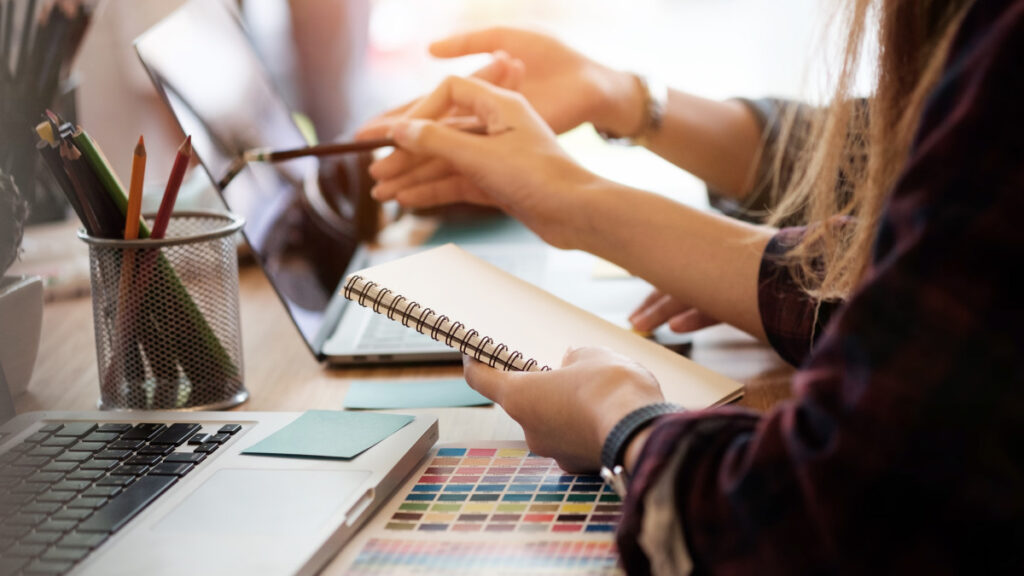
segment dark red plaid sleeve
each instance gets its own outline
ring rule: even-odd
[[[872,264],[864,281],[832,318],[821,339],[794,379],[795,398],[763,416],[731,408],[668,416],[658,422],[642,452],[626,503],[618,538],[623,564],[630,573],[777,574],[877,573],[950,574],[1024,573],[1024,305],[1024,276],[1017,270],[1024,259],[1024,154],[1024,59],[1024,1],[977,0],[961,25],[942,78],[930,96],[911,154],[882,216]]]
[[[818,302],[798,287],[789,271],[782,263],[784,254],[795,245],[806,231],[803,227],[781,229],[766,246],[759,272],[758,299],[759,311],[768,342],[786,361],[795,366],[800,365],[811,351],[818,336],[822,334],[833,313],[839,306],[839,302]]]

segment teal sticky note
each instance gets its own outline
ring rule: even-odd
[[[312,410],[306,412],[289,424],[265,439],[241,452],[247,454],[345,459],[351,459],[383,440],[413,420],[413,416],[388,414]]]
[[[353,409],[387,409],[456,407],[490,405],[491,401],[470,388],[464,379],[401,380],[352,380],[343,407]]]

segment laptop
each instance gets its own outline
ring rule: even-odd
[[[344,299],[338,287],[348,273],[408,254],[409,250],[376,250],[357,240],[355,209],[342,199],[325,199],[317,184],[318,161],[309,158],[275,164],[241,163],[242,153],[249,148],[269,147],[283,149],[307,144],[292,114],[273,85],[234,9],[223,2],[192,0],[137,38],[135,44],[138,56],[184,132],[192,136],[193,149],[230,210],[245,217],[244,236],[311,351],[319,360],[334,364],[400,363],[460,360],[459,352]],[[628,314],[652,289],[646,282],[633,277],[594,278],[602,262],[587,253],[553,249],[528,232],[518,236],[527,240],[512,243],[483,231],[462,247],[500,267],[614,323],[628,327]],[[366,185],[368,177],[356,156],[339,157],[352,188]],[[653,336],[661,343],[683,352],[692,338],[661,328]]]
[[[158,575],[203,574],[313,574],[319,571],[424,458],[439,436],[435,418],[419,416],[396,433],[352,460],[277,458],[239,454],[243,450],[291,422],[297,413],[220,412],[192,413],[156,412],[34,412],[15,416],[10,393],[0,367],[0,574]]]

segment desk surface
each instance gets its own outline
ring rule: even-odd
[[[302,341],[272,289],[258,267],[243,267],[240,274],[241,305],[246,386],[250,392],[250,400],[238,409],[266,411],[302,411],[310,409],[341,409],[350,379],[450,377],[462,374],[458,364],[326,369],[318,363]],[[98,397],[96,361],[90,298],[51,302],[45,308],[39,356],[28,391],[14,400],[18,413],[36,410],[95,410]],[[746,384],[746,394],[738,404],[763,411],[789,395],[789,380],[792,370],[770,349],[736,330],[726,327],[717,327],[697,334],[691,357],[696,361]],[[522,430],[499,407],[408,410],[402,412],[435,414],[439,420],[441,441],[523,440]],[[324,571],[340,574],[344,557],[353,551],[347,550]]]

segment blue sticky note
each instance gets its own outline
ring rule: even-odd
[[[351,459],[383,440],[412,421],[415,417],[406,415],[311,410],[304,413],[292,422],[253,446],[242,450],[243,454],[344,459]]]
[[[352,380],[343,407],[351,409],[399,409],[476,406],[493,404],[490,400],[470,388],[464,379],[431,379],[423,380]]]

